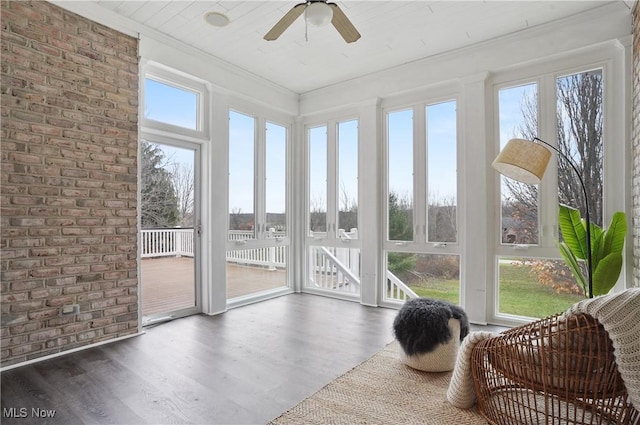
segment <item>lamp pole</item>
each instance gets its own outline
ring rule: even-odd
[[[591,243],[591,237],[589,205],[588,197],[586,187],[579,171],[577,167],[571,159],[554,146],[544,141],[537,137],[534,137],[533,141],[539,142],[550,148],[563,158],[571,167],[575,172],[579,180],[583,192],[585,204],[586,237],[587,241],[586,247],[587,265],[588,271],[587,275],[588,281],[588,298],[593,298],[593,287],[592,266]]]

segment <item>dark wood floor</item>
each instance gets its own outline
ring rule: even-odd
[[[144,335],[6,371],[1,376],[2,424],[226,424],[264,424],[371,356],[392,340],[392,323],[397,311],[390,309],[365,307],[360,304],[312,295],[294,294],[234,309],[215,317],[196,315],[148,328]],[[36,413],[45,414],[54,411],[53,418],[37,418]]]
[[[391,326],[396,310],[364,307],[356,303],[309,295],[295,294],[231,310],[221,315],[211,317],[196,315],[146,329],[144,335],[3,372],[1,376],[2,424],[153,424],[186,423],[211,424],[264,424],[372,355],[392,340]],[[39,419],[31,414],[33,409],[56,410],[53,418]],[[16,416],[27,415],[26,419],[7,417]]]

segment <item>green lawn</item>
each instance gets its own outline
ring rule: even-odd
[[[519,267],[508,264],[500,264],[501,281],[499,297],[499,312],[503,314],[510,314],[538,318],[546,317],[563,311],[576,302],[584,298],[582,295],[558,294],[552,288],[539,284],[534,276],[529,275],[529,267]],[[410,287],[421,297],[425,297],[445,300],[455,304],[459,304],[459,280],[442,280],[428,279]]]
[[[425,286],[411,286],[411,288],[415,293],[421,297],[432,298],[448,301],[454,304],[459,304],[459,280],[449,280],[439,281],[431,280],[429,281],[420,283]]]
[[[500,268],[501,280],[501,285],[499,297],[499,309],[501,313],[540,318],[565,311],[568,307],[585,297],[581,295],[560,294],[549,287],[540,285],[534,277],[530,275],[528,267],[519,267],[508,264],[501,264]]]

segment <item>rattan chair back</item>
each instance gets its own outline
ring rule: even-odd
[[[472,372],[479,410],[490,424],[514,425],[519,424],[640,424],[640,414],[631,404],[623,381],[616,365],[613,346],[608,334],[597,320],[585,313],[568,316],[557,315],[509,330],[496,337],[480,341],[474,348],[472,354]]]

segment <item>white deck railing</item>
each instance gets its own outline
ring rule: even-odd
[[[327,247],[310,247],[308,270],[309,274],[309,286],[324,289],[346,293],[360,293],[360,250],[355,248]],[[194,257],[194,228],[167,228],[165,229],[143,229],[141,233],[142,257],[147,258],[173,256],[178,257],[185,256]],[[226,260],[233,263],[259,266],[274,270],[278,268],[286,267],[286,246],[231,250],[226,252]],[[387,291],[387,298],[395,300],[404,300],[419,296],[392,273],[387,271],[388,286]],[[251,231],[229,231],[228,236],[229,240],[235,241],[252,240],[255,234]],[[357,237],[357,230],[353,228],[351,232],[339,231],[340,239],[347,240]],[[276,238],[284,236],[284,232],[278,232],[271,230],[268,237]]]
[[[141,242],[142,252],[141,256],[144,258],[156,257],[173,256],[179,257],[183,256],[194,257],[193,245],[194,228],[167,228],[165,229],[143,229],[141,232]]]
[[[286,246],[274,246],[270,247],[245,249],[229,250],[226,253],[226,261],[233,263],[247,265],[253,265],[262,267],[266,267],[270,270],[274,270],[286,267]],[[255,231],[231,230],[228,233],[228,240],[241,244],[245,241],[249,241],[255,239]],[[267,231],[266,239],[278,239],[286,236],[286,232],[282,231],[277,231],[272,228]]]

